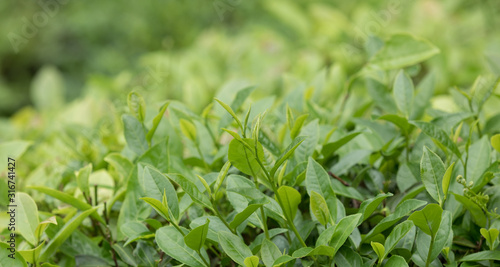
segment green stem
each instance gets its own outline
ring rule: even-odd
[[[270,240],[270,236],[268,230],[267,222],[267,218],[265,215],[264,209],[262,205],[260,208],[262,220],[263,220],[263,226],[266,238],[266,239]],[[255,173],[251,167],[250,168],[250,169],[254,178],[254,182],[256,189],[259,189],[259,185],[257,177]],[[244,149],[245,157],[247,159],[247,163],[250,167],[251,166],[249,162],[248,161],[248,156],[246,150],[247,149]]]
[[[197,253],[206,265],[206,266],[210,267],[210,265],[202,255],[200,251],[198,249]]]
[[[221,215],[216,206],[216,204],[214,200],[212,200],[212,203],[213,209],[216,215],[224,224],[233,234],[236,234],[236,230],[230,227],[230,226],[227,222],[225,218]]]
[[[300,235],[293,222],[293,221],[287,219],[287,220],[289,224],[289,225],[296,236],[299,240],[302,245],[302,246],[307,247],[307,246],[304,241]]]
[[[185,236],[184,232],[183,232],[177,224],[178,223],[175,223],[172,219],[171,223],[183,237]]]
[[[267,222],[263,206],[260,207],[261,215],[261,216],[263,220],[263,226],[265,234],[266,239],[269,240],[270,240],[270,237],[268,229]]]
[[[270,175],[267,171],[258,157],[255,157],[257,162],[259,164],[271,185],[274,193],[282,210],[285,211],[284,206],[278,193],[276,192],[278,191],[273,179],[272,179]],[[293,223],[293,218],[290,218],[284,213],[286,219],[291,229],[299,240],[302,245],[302,246],[307,247],[307,246],[302,238],[298,233],[297,229]]]
[[[434,244],[434,237],[431,236],[431,241],[429,249],[425,267],[428,267],[432,261],[431,258],[432,249]]]
[[[221,148],[220,147],[220,145],[218,143],[217,139],[216,139],[214,134],[212,130],[209,125],[208,120],[208,118],[205,118],[205,127],[206,127],[213,142],[217,149]]]
[[[410,154],[409,147],[409,138],[408,133],[405,137],[406,141],[406,161],[409,162],[409,152]]]
[[[206,162],[204,158],[198,143],[197,142],[195,146],[200,157],[200,158],[203,162],[208,173],[209,171],[210,173],[210,168]]]

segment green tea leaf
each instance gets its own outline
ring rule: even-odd
[[[395,80],[393,87],[393,93],[398,109],[408,118],[412,109],[412,105],[414,90],[414,86],[412,81],[410,77],[402,69],[398,74]]]
[[[45,245],[45,240],[41,243],[35,248],[27,250],[18,250],[19,254],[21,254],[23,259],[30,263],[35,263],[39,257],[40,254],[43,246]]]
[[[172,220],[171,219],[169,213],[169,211],[168,206],[162,205],[164,204],[160,201],[156,199],[148,197],[142,197],[144,198],[139,198],[144,201],[150,205],[163,217],[168,221]]]
[[[206,223],[191,230],[184,238],[184,240],[187,246],[196,251],[199,251],[203,246],[207,237],[210,220],[208,218],[206,222]]]
[[[243,243],[242,239],[235,235],[231,233],[222,231],[218,235],[219,239],[219,243],[226,254],[233,260],[240,265],[244,265],[245,258],[253,256],[251,250]]]
[[[442,184],[443,193],[444,201],[447,197],[448,191],[450,184],[452,174],[454,166],[455,166],[455,162],[453,162],[448,168],[445,173],[443,177]]]
[[[125,248],[119,244],[116,243],[112,246],[114,251],[119,255],[122,260],[130,266],[138,266],[138,265],[135,260],[131,250]]]
[[[177,193],[175,189],[172,185],[169,180],[165,175],[155,168],[147,164],[144,169],[143,181],[142,183],[145,193],[145,197],[153,198],[159,201],[162,201],[165,192],[166,199],[168,204],[168,209],[176,219],[179,217],[179,206],[178,202]]]
[[[208,267],[203,261],[203,259],[198,255],[196,251],[187,246],[184,241],[184,237],[181,233],[176,230],[174,226],[166,226],[157,230],[155,240],[161,250],[171,257],[189,266],[198,267]],[[187,230],[180,228],[186,233],[187,233]]]
[[[111,165],[116,171],[119,175],[120,177],[119,181],[123,181],[128,178],[129,175],[133,168],[133,164],[130,161],[130,160],[120,154],[116,153],[110,153],[104,158],[104,162],[105,161]]]
[[[178,184],[192,199],[194,201],[212,210],[212,206],[208,197],[199,190],[194,183],[186,178],[182,175],[178,174],[170,174],[172,175],[167,175],[168,178]]]
[[[230,106],[215,98],[216,101],[232,116],[240,128],[242,130],[243,130],[243,126],[241,122],[238,118],[234,111],[233,110]]]
[[[371,245],[373,249],[377,255],[378,257],[378,261],[381,262],[384,260],[385,254],[385,249],[383,245],[380,243],[371,241]]]
[[[446,147],[452,152],[459,158],[461,158],[461,154],[457,146],[443,130],[428,122],[416,121],[411,121],[410,123],[414,125],[420,129],[427,135],[432,138],[436,140],[441,144]]]
[[[297,258],[301,258],[309,256],[316,256],[321,255],[330,257],[334,257],[333,256],[335,252],[335,249],[329,246],[321,245],[314,248],[308,247],[304,247],[297,250],[293,253],[292,257]]]
[[[273,263],[273,267],[277,267],[287,263],[293,260],[295,260],[295,258],[291,256],[287,255],[284,255],[280,257]]]
[[[43,262],[48,260],[56,251],[71,235],[80,225],[86,218],[97,210],[97,207],[95,207],[80,213],[69,221],[63,226],[43,249],[40,255],[39,260]]]
[[[311,198],[313,191],[317,193],[322,196],[325,200],[329,213],[329,217],[332,218],[333,222],[336,222],[337,214],[337,200],[336,195],[334,191],[330,182],[330,177],[320,164],[315,161],[311,158],[309,158],[306,174],[306,188],[309,195]]]
[[[370,60],[370,64],[376,65],[385,70],[402,68],[419,63],[431,57],[440,52],[439,49],[427,41],[420,39],[418,39],[408,34],[395,34],[385,44]]]
[[[28,266],[25,260],[21,254],[17,250],[12,257],[16,257],[14,259],[8,256],[11,255],[10,246],[9,244],[2,242],[0,242],[0,267],[26,267]]]
[[[139,93],[135,92],[130,92],[128,95],[127,101],[130,112],[142,123],[144,123],[146,110],[146,106],[145,102],[143,98]]]
[[[411,126],[406,118],[393,114],[388,114],[381,116],[377,119],[380,120],[384,120],[392,123],[401,129],[402,136],[403,135],[407,135],[409,131]]]
[[[384,245],[385,251],[384,257],[382,258],[386,258],[389,254],[395,247],[400,240],[405,237],[407,233],[411,230],[414,225],[412,221],[408,220],[404,222],[397,225],[391,232],[387,238]]]
[[[357,132],[352,132],[344,136],[338,140],[328,144],[324,145],[321,151],[325,158],[328,158],[340,148],[356,137],[363,132]]]
[[[39,223],[35,231],[35,236],[37,240],[41,240],[41,237],[42,235],[45,231],[47,227],[51,224],[57,225],[57,223],[56,216],[53,216]]]
[[[145,136],[145,132],[143,126],[139,120],[132,116],[125,114],[122,117],[124,128],[124,132],[125,138],[130,149],[138,155],[141,155],[148,150],[148,143]]]
[[[500,253],[499,255],[498,251],[482,251],[476,253],[470,254],[458,260],[459,261],[466,261],[464,262],[473,261],[480,261],[491,260],[500,261]]]
[[[424,185],[427,191],[431,197],[439,203],[442,204],[444,199],[443,190],[443,181],[441,181],[445,174],[445,167],[439,156],[426,147],[424,147],[420,166],[421,174],[421,178]]]
[[[17,205],[17,209],[15,209],[16,225],[19,232],[29,243],[33,245],[37,245],[37,238],[35,234],[37,227],[39,223],[38,214],[38,209],[35,202],[29,195],[24,193],[19,192],[15,194],[15,201],[14,205]]]
[[[365,220],[369,218],[369,217],[376,209],[387,197],[390,197],[394,194],[390,193],[380,193],[382,194],[378,194],[375,198],[368,199],[361,203],[361,205],[358,212],[362,214],[362,218],[360,220],[358,224],[360,224]]]
[[[439,205],[435,204],[428,204],[423,210],[417,211],[410,215],[409,220],[413,221],[416,226],[418,227],[425,233],[433,238],[435,238],[438,230],[441,223],[443,210]]]
[[[319,194],[314,191],[311,191],[310,201],[310,205],[311,211],[316,218],[322,225],[326,226],[327,223],[331,222],[330,212],[328,208],[327,204],[324,198]]]
[[[75,172],[77,183],[81,191],[85,193],[88,197],[90,195],[89,188],[89,177],[92,171],[92,164],[89,164],[87,165],[79,170],[80,171]]]
[[[245,266],[246,267],[258,267],[259,263],[259,258],[256,256],[253,256],[245,258],[244,262]]]
[[[403,257],[396,255],[394,255],[386,262],[384,266],[387,267],[408,267],[408,265],[406,261]]]
[[[497,135],[492,136],[490,142],[491,140],[491,146],[498,152],[500,152],[500,134],[495,134]]]
[[[197,134],[195,125],[189,121],[184,119],[180,119],[180,129],[181,131],[187,138],[196,143],[197,138]]]
[[[147,132],[146,137],[147,140],[149,144],[151,144],[152,139],[168,107],[170,103],[171,102],[167,102],[161,106],[159,113],[154,117],[153,122],[151,129]]]
[[[308,114],[304,114],[298,117],[297,117],[294,123],[292,128],[290,130],[290,135],[291,139],[296,139],[296,138],[300,132],[305,122],[309,115]]]
[[[316,243],[316,246],[329,245],[334,248],[333,255],[337,252],[354,230],[358,224],[358,223],[362,216],[362,214],[358,213],[356,214],[350,215],[343,218],[335,226],[331,226],[328,228],[321,234]]]
[[[335,259],[334,257],[335,262],[338,266],[349,267],[353,267],[362,266],[363,261],[360,255],[347,246],[343,246],[335,255]]]
[[[229,225],[234,229],[235,229],[249,217],[253,213],[258,209],[264,205],[265,204],[270,202],[264,198],[260,199],[259,199],[249,202],[248,206],[242,211],[235,215],[234,219],[233,219]]]
[[[293,141],[282,153],[278,158],[276,162],[270,172],[271,177],[275,177],[274,176],[279,167],[288,159],[292,156],[295,150],[305,139],[305,137],[298,137],[293,140]]]
[[[481,235],[485,238],[490,249],[490,250],[494,250],[496,247],[496,241],[499,235],[499,230],[497,229],[491,228],[488,230],[484,229],[486,228],[481,228],[480,231]]]
[[[254,147],[255,140],[246,138],[241,141],[234,139],[230,142],[229,147],[228,154],[228,158],[232,165],[244,173],[252,176],[256,175],[261,172],[261,167],[257,161],[256,156],[263,162],[264,156],[264,152],[262,147],[259,142],[257,149],[257,153],[255,156],[255,149],[250,150],[248,147]],[[242,143],[243,141],[246,145]]]
[[[66,193],[46,187],[42,186],[28,186],[28,188],[33,189],[48,195],[55,198],[76,208],[83,211],[86,211],[92,208],[92,206]],[[91,217],[95,219],[104,224],[106,224],[106,223],[102,217],[96,212],[91,214]]]
[[[301,201],[301,194],[295,189],[291,187],[287,186],[281,186],[278,190],[276,195],[276,199],[280,202],[282,203],[283,211],[286,215],[287,219],[292,220],[294,219],[299,205]]]
[[[282,254],[277,246],[271,241],[267,239],[263,239],[260,252],[261,254],[262,260],[265,266],[268,267],[272,267],[274,262],[280,257],[282,256]]]
[[[409,215],[410,212],[423,206],[428,202],[420,200],[414,199],[408,199],[397,206],[394,212],[380,221],[374,228],[370,230],[370,232],[363,237],[362,242],[366,241],[389,228],[400,220],[404,217]]]
[[[480,206],[478,205],[468,198],[464,196],[453,193],[454,196],[456,200],[462,204],[471,214],[472,219],[477,225],[481,227],[485,227],[486,225],[487,220],[486,216]]]
[[[228,161],[227,161],[222,168],[217,177],[214,187],[214,195],[216,195],[222,185],[224,181],[227,176],[227,174],[231,165],[232,164]]]

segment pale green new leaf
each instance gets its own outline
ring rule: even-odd
[[[14,205],[17,205],[17,209],[14,209],[15,211],[16,227],[19,232],[29,243],[33,245],[37,245],[37,238],[35,234],[37,227],[39,223],[37,206],[35,202],[28,194],[19,192],[15,194],[15,201]]]
[[[450,186],[451,176],[453,171],[454,165],[455,167],[455,162],[453,162],[448,168],[445,173],[443,177],[442,184],[443,194],[444,200],[446,200],[448,192],[449,186]]]
[[[492,146],[496,151],[500,153],[500,134],[495,134],[497,135],[492,136],[490,141]]]
[[[278,202],[281,202],[283,210],[287,219],[292,220],[294,219],[299,205],[301,201],[301,194],[295,189],[291,187],[287,186],[281,186],[277,191],[276,198]]]
[[[145,116],[146,110],[146,106],[145,102],[143,98],[139,93],[135,92],[130,92],[128,95],[127,101],[130,112],[142,123],[144,123]]]
[[[259,258],[256,256],[253,256],[245,258],[244,262],[245,266],[246,267],[258,267],[259,263]]]
[[[306,172],[306,188],[309,195],[311,197],[313,191],[317,193],[323,197],[327,205],[330,216],[334,222],[336,222],[337,216],[337,200],[336,195],[331,184],[330,178],[328,174],[319,163],[310,158],[309,159]]]
[[[380,244],[382,243],[374,242],[372,240],[371,245],[371,246],[377,255],[378,256],[378,260],[379,262],[383,261],[386,254],[385,255],[385,250],[384,245]]]
[[[331,221],[330,212],[328,208],[327,204],[324,198],[319,194],[314,191],[311,191],[310,201],[310,205],[311,211],[312,213],[321,224],[325,226]]]
[[[155,116],[155,117],[153,120],[153,124],[150,130],[147,132],[146,137],[147,140],[150,145],[151,143],[151,141],[164,115],[166,110],[168,107],[170,103],[171,102],[167,102],[161,106],[159,113]]]

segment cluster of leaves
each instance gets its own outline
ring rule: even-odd
[[[53,146],[17,141],[2,143],[0,155],[23,156],[27,162],[40,160],[28,155],[70,155],[75,159],[62,166],[56,164],[36,167],[25,180],[24,193],[16,193],[18,212],[18,253],[15,261],[9,261],[5,249],[1,249],[2,265],[14,266],[158,266],[271,266],[495,266],[500,260],[499,240],[500,218],[496,209],[500,203],[500,114],[497,109],[500,93],[499,78],[492,76],[479,76],[469,89],[453,88],[447,97],[438,101],[433,97],[435,75],[426,72],[424,61],[439,53],[439,49],[427,41],[405,34],[397,34],[382,43],[375,39],[366,44],[370,57],[364,67],[340,83],[337,75],[322,75],[309,84],[299,86],[277,101],[273,95],[248,103],[255,87],[233,87],[234,98],[223,102],[217,98],[198,115],[178,101],[166,101],[157,108],[149,106],[140,94],[133,92],[128,95],[128,111],[120,117],[118,111],[101,124],[97,132],[59,131],[50,141]],[[64,153],[49,152],[45,149],[64,149]],[[0,190],[7,188],[3,179]]]

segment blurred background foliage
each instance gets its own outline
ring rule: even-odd
[[[283,77],[289,75],[306,81],[322,70],[335,70],[345,74],[353,73],[367,61],[364,45],[371,35],[383,39],[395,32],[408,32],[429,40],[441,49],[441,55],[434,57],[424,68],[436,72],[437,93],[445,93],[451,85],[469,87],[477,75],[492,72],[498,74],[500,70],[500,37],[498,33],[500,8],[498,1],[448,0],[444,1],[430,0],[415,1],[403,0],[377,1],[267,1],[217,0],[184,2],[171,0],[107,2],[59,0],[0,1],[0,31],[4,37],[0,39],[0,116],[5,117],[11,116],[26,106],[36,106],[36,83],[55,82],[60,89],[43,89],[62,91],[55,101],[67,103],[93,90],[114,99],[133,89],[147,91],[146,96],[155,99],[173,98],[181,100],[196,110],[207,104],[221,87],[228,81],[243,81],[258,85],[262,94],[281,94],[290,88],[284,88]],[[27,36],[22,32],[30,25],[34,27],[34,33]]]

